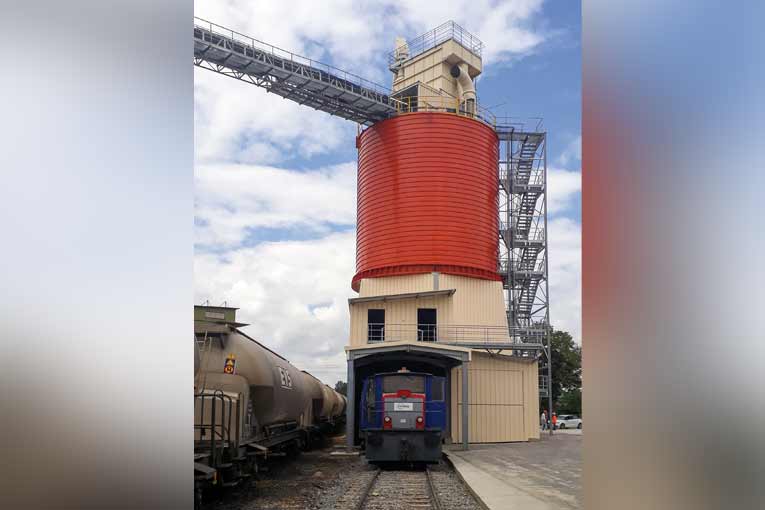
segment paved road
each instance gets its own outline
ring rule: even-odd
[[[545,433],[539,441],[524,443],[511,443],[484,445],[472,445],[469,451],[465,452],[454,449],[448,453],[458,470],[477,494],[492,509],[554,510],[582,508],[581,487],[581,457],[582,435],[580,430],[558,431],[551,437]]]

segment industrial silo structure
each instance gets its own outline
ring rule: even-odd
[[[383,87],[345,71],[270,45],[198,18],[194,27],[194,65],[261,87],[279,96],[358,124],[358,182],[356,270],[349,283],[358,295],[349,300],[350,336],[346,350],[348,366],[348,403],[346,410],[349,446],[358,443],[359,396],[362,378],[378,372],[421,371],[444,377],[448,416],[445,439],[463,442],[523,441],[538,437],[539,396],[548,396],[549,367],[543,354],[549,346],[549,298],[547,273],[546,134],[539,123],[496,118],[481,107],[475,83],[483,68],[482,42],[451,20],[413,40],[398,39],[388,62],[393,76],[392,87]]]
[[[349,446],[360,441],[356,416],[367,411],[357,407],[361,380],[373,373],[406,370],[426,372],[447,378],[446,393],[448,416],[445,441],[469,443],[523,441],[539,437],[539,381],[538,362],[548,315],[545,308],[542,321],[533,312],[540,284],[546,282],[546,244],[542,222],[545,217],[543,152],[544,134],[501,123],[479,106],[474,83],[482,69],[481,42],[451,22],[409,42],[399,39],[389,61],[394,80],[391,97],[398,101],[396,114],[369,126],[357,135],[358,181],[356,271],[350,284],[359,296],[349,299],[351,324],[348,357],[349,404],[347,412]]]

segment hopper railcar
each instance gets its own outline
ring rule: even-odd
[[[446,423],[445,378],[426,373],[400,372],[378,373],[365,379],[362,386],[360,424],[365,446],[365,455],[368,461],[377,463],[388,462],[396,462],[437,463],[441,458],[441,446]]]
[[[311,447],[312,442],[339,431],[344,424],[346,398],[307,372],[299,370],[287,360],[233,327],[216,325],[220,331],[211,334],[213,327],[197,322],[196,326],[205,332],[195,336],[194,451],[196,507],[201,503],[202,490],[207,488],[235,486],[258,471],[258,458]]]

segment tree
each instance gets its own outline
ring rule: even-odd
[[[347,383],[342,381],[337,381],[334,388],[337,392],[345,396],[347,396]]]
[[[552,382],[551,386],[553,405],[556,410],[564,401],[567,406],[575,404],[575,396],[578,391],[579,407],[581,409],[581,347],[575,344],[570,334],[564,331],[553,331],[551,336],[552,366]],[[562,399],[565,394],[566,399]],[[543,403],[546,404],[546,398]]]
[[[555,410],[560,414],[574,414],[580,417],[582,416],[581,409],[581,389],[576,389],[572,390],[564,391],[559,399]]]

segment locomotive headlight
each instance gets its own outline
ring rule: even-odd
[[[423,420],[422,416],[418,416],[416,419],[417,423],[422,423],[423,421]]]
[[[391,422],[391,418],[389,416],[385,416],[384,419],[384,420],[386,423],[390,423]]]

